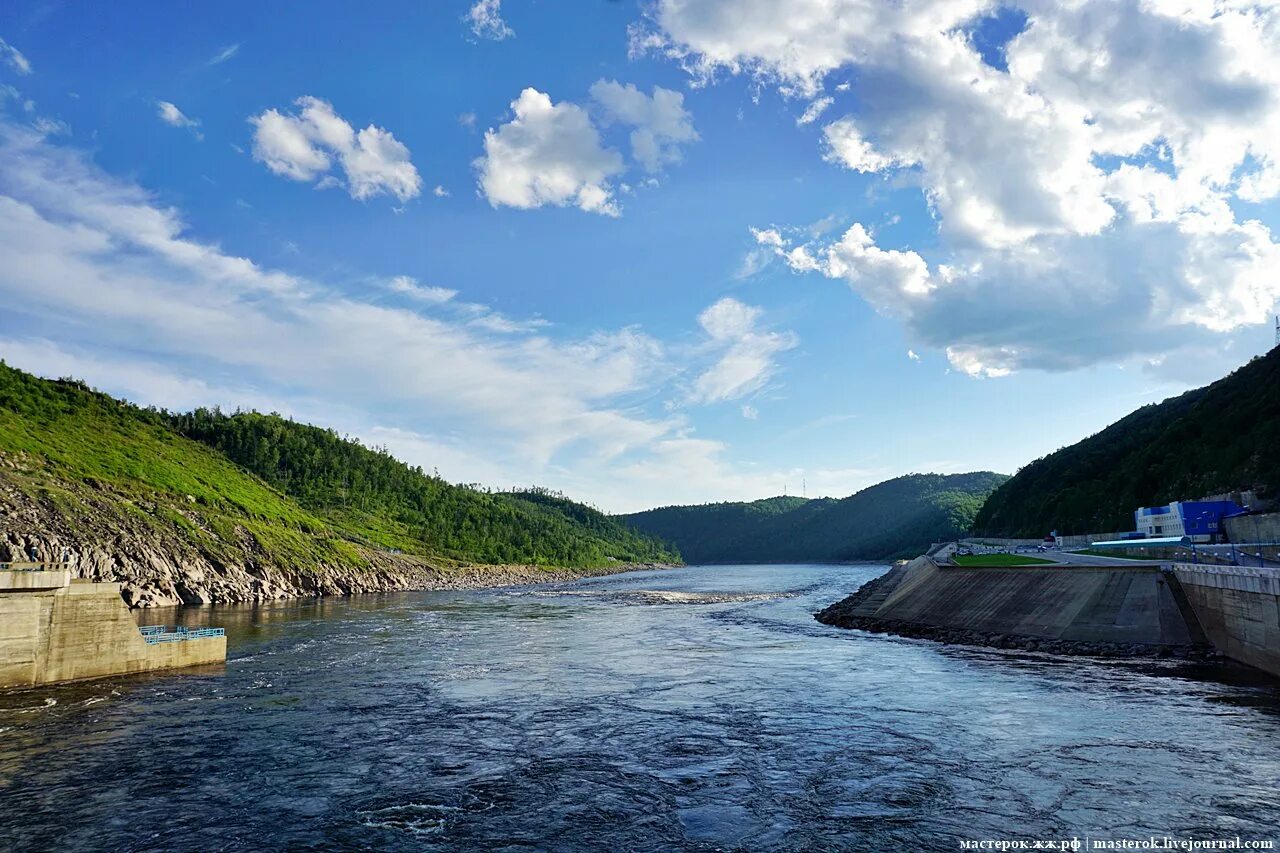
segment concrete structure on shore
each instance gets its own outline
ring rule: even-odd
[[[1038,565],[1014,567],[957,566],[925,556],[897,568],[849,598],[819,613],[818,620],[837,625],[956,642],[1082,654],[1191,654],[1208,650],[1205,638],[1184,601],[1157,566]]]
[[[952,565],[945,550],[936,549],[869,582],[854,594],[816,614],[819,621],[832,625],[942,641],[1072,654],[1204,656],[1218,654],[1280,677],[1280,570],[1191,564],[1085,565],[1060,563],[1011,567]]]
[[[155,628],[140,629],[121,597],[119,584],[73,581],[69,571],[52,564],[7,564],[0,568],[0,688],[30,687],[44,684],[226,662],[226,636],[221,629],[167,631]]]
[[[1179,563],[1173,566],[1173,571],[1196,615],[1199,623],[1210,642],[1227,657],[1280,677],[1280,570],[1275,569]]]

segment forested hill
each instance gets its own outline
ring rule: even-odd
[[[464,562],[596,567],[618,562],[675,561],[679,556],[667,546],[591,508],[545,492],[495,493],[451,484],[324,429],[293,423],[274,415],[224,414],[206,409],[183,415],[144,409],[92,390],[78,381],[40,379],[0,363],[0,529],[0,535],[22,528],[26,537],[57,528],[72,537],[91,531],[127,530],[140,542],[153,531],[157,540],[199,554],[214,565],[260,561],[267,566],[305,570],[308,566],[358,565],[366,556],[399,552]]]
[[[516,492],[494,492],[447,483],[439,477],[400,462],[383,449],[371,449],[328,430],[287,420],[277,415],[250,413],[227,414],[202,408],[190,413],[168,417],[176,431],[216,450],[341,529],[380,546],[413,552],[442,553],[483,562],[599,566],[611,562],[673,561],[680,559],[669,547],[592,508],[539,488]]]
[[[779,497],[756,501],[668,507],[622,516],[629,525],[675,544],[688,562],[828,562],[881,559],[917,555],[932,543],[956,538],[967,531],[985,497],[1007,477],[989,471],[955,475],[913,474],[883,482],[843,499]]]
[[[1280,487],[1280,347],[1210,385],[1140,409],[1089,438],[1030,463],[992,494],[975,521],[975,531],[992,536],[1041,536],[1056,528],[1062,534],[1132,530],[1134,509],[1254,487],[1273,496]]]

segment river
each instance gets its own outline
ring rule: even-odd
[[[1276,839],[1280,820],[1280,692],[1271,684],[1228,672],[1171,663],[1108,662],[953,647],[824,627],[811,613],[848,593],[884,566],[702,566],[600,577],[552,587],[379,595],[255,606],[186,609],[180,620],[226,625],[230,657],[224,669],[145,676],[0,694],[0,847],[6,850],[517,849],[748,849],[957,850],[962,839],[1186,837]]]

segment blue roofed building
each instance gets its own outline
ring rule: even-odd
[[[1213,500],[1209,501],[1181,501],[1153,507],[1142,507],[1135,511],[1135,529],[1146,538],[1188,537],[1194,542],[1213,542],[1224,538],[1223,518],[1243,511],[1239,505],[1229,500]]]

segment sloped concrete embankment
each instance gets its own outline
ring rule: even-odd
[[[1168,655],[1182,657],[1199,657],[1213,654],[1176,582],[1153,567],[1036,566],[1024,567],[965,567],[942,565],[925,556],[899,566],[816,615],[817,620],[830,625],[950,642],[1071,654],[1114,656]]]

